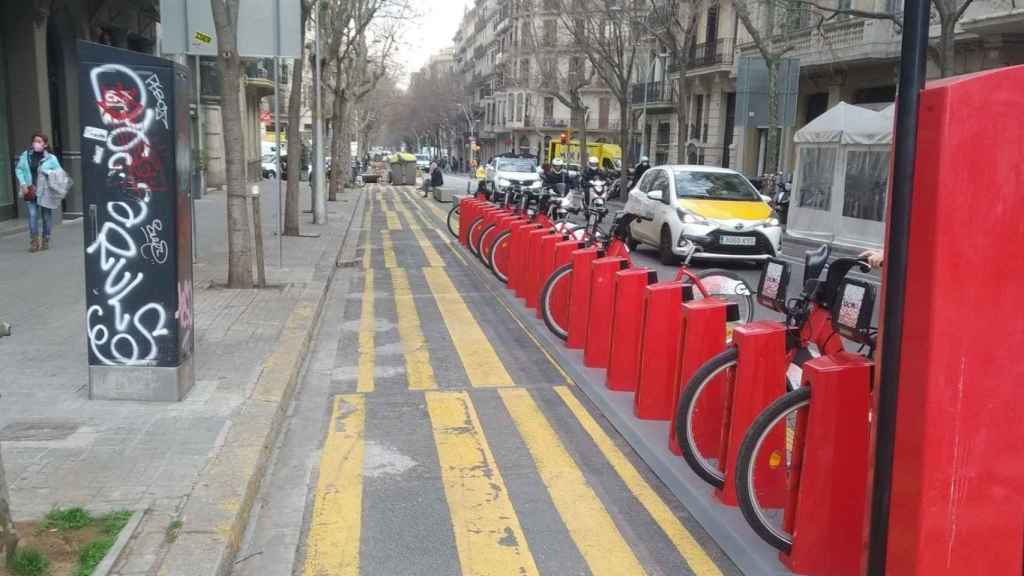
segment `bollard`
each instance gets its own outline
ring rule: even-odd
[[[571,284],[569,324],[566,346],[571,349],[582,349],[585,344],[590,307],[591,266],[593,261],[604,256],[603,251],[595,246],[574,251],[572,255],[573,270]]]
[[[621,257],[603,257],[592,261],[591,282],[588,321],[583,360],[584,366],[605,369],[608,365],[612,334],[612,314],[614,307],[615,285],[616,274],[629,267],[629,260]]]
[[[606,376],[606,387],[612,390],[635,391],[639,374],[640,344],[643,325],[643,313],[645,290],[647,286],[657,282],[657,272],[646,268],[633,268],[616,272],[615,289],[612,317],[611,339],[608,368]]]
[[[548,296],[548,306],[551,316],[562,326],[566,326],[570,315],[570,301],[572,281],[570,272],[568,280],[560,282],[553,288]],[[577,240],[566,240],[557,243],[553,252],[553,260],[550,264],[550,271],[545,274],[545,278],[542,284],[542,290],[553,272],[572,262],[572,253],[585,247],[585,243]],[[537,309],[540,311],[540,304]]]
[[[468,246],[468,235],[469,227],[476,218],[480,210],[489,204],[485,201],[474,198],[464,198],[460,200],[459,219],[460,223],[459,236],[459,242],[464,246]]]
[[[563,235],[549,228],[545,230],[546,234],[541,235],[532,239],[531,248],[528,257],[529,265],[527,279],[527,307],[539,309],[539,294],[546,277],[542,277],[542,264],[545,254],[549,251],[553,252],[555,244],[564,239]]]
[[[511,226],[511,233],[508,288],[518,296],[520,293],[523,281],[522,272],[525,266],[525,256],[527,244],[527,234],[531,231],[540,229],[541,225],[531,222],[518,223]]]
[[[786,376],[789,363],[786,352],[786,339],[787,327],[781,323],[761,321],[738,326],[733,330],[733,341],[738,350],[738,361],[728,401],[730,407],[726,426],[723,431],[720,453],[725,457],[722,469],[726,472],[724,485],[715,491],[716,497],[723,503],[730,506],[736,506],[735,480],[733,476],[740,444],[752,421],[773,401],[786,392]],[[777,472],[769,475],[767,462],[758,462],[756,474],[759,479],[758,496],[759,502],[770,507],[782,508],[786,497],[786,480],[783,467],[777,468]],[[783,448],[785,440],[781,428],[768,435],[761,454],[768,454],[774,450]]]
[[[676,356],[679,350],[678,342],[681,335],[682,309],[680,304],[693,298],[693,286],[679,281],[671,281],[650,285],[645,288],[639,375],[634,402],[634,415],[640,419],[657,420],[669,420],[673,411],[672,401],[672,387],[677,363]]]
[[[536,256],[539,252],[541,238],[551,233],[551,229],[542,227],[531,231],[527,235],[527,239],[525,243],[523,256],[521,261],[522,267],[520,274],[522,281],[517,290],[517,295],[525,299],[527,308],[535,308],[537,305],[537,294],[534,288],[534,278],[536,274],[537,262]]]
[[[542,237],[539,252],[539,257],[535,263],[536,264],[534,284],[537,294],[538,301],[537,310],[537,315],[538,319],[542,319],[542,315],[541,308],[539,304],[540,293],[546,281],[553,271],[556,257],[556,246],[568,240],[568,237],[560,233],[552,233]]]
[[[497,217],[494,224],[494,228],[481,243],[481,254],[489,254],[494,245],[494,241],[514,222],[520,220],[526,221],[519,214],[504,214]]]
[[[473,220],[482,219],[482,223],[473,229],[467,238],[470,246],[475,246],[479,243],[480,236],[492,218],[494,213],[500,209],[493,206],[485,206],[476,211],[476,218]]]
[[[699,368],[714,356],[724,351],[726,346],[726,327],[730,303],[713,297],[683,303],[682,308],[683,335],[680,339],[680,350],[678,354],[678,368],[674,378],[669,446],[674,454],[683,455],[675,434],[677,409],[682,388]],[[719,377],[716,381],[709,384],[707,389],[702,393],[694,409],[694,439],[703,454],[712,457],[719,455],[724,418],[726,383],[724,377]]]
[[[795,450],[802,445],[798,478],[789,483],[791,488],[783,521],[784,530],[795,535],[790,553],[779,555],[784,564],[795,573],[811,576],[860,576],[864,544],[859,536],[865,525],[869,476],[871,391],[874,363],[860,355],[841,352],[807,361],[803,367],[803,384],[812,387],[812,400],[803,426],[798,426],[794,436]]]

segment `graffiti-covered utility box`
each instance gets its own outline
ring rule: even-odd
[[[80,118],[82,131],[86,296],[86,320],[91,398],[166,401],[182,400],[194,383],[193,362],[194,340],[192,296],[189,106],[189,70],[166,59],[80,41]]]

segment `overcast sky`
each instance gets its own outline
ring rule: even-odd
[[[412,29],[402,49],[402,61],[406,63],[405,75],[400,83],[404,86],[410,73],[419,69],[428,61],[430,55],[445,47],[450,46],[460,23],[465,7],[472,5],[472,0],[413,0],[420,17],[411,27]]]

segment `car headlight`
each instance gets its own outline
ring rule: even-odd
[[[685,224],[692,224],[705,225],[709,222],[706,219],[690,212],[677,208],[677,213],[681,221]]]
[[[772,227],[779,226],[780,222],[777,218],[773,217],[764,221],[763,225]]]
[[[539,189],[543,186],[540,180],[535,180],[530,184],[530,188],[533,189]]]
[[[503,187],[511,185],[510,181],[504,178],[499,178],[498,181],[498,185]]]

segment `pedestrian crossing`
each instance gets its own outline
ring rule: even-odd
[[[363,268],[356,274],[348,295],[359,315],[345,314],[347,331],[358,331],[357,345],[339,346],[332,384],[335,393],[319,459],[302,566],[304,576],[430,574],[502,575],[569,574],[615,575],[674,574],[716,575],[734,572],[718,552],[708,553],[703,535],[651,474],[636,467],[639,461],[592,416],[560,367],[487,289],[443,227],[444,211],[404,187],[370,186],[362,226]]]

